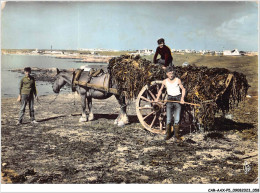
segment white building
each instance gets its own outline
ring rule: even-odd
[[[34,54],[39,53],[37,47],[34,52],[33,50],[32,53]]]
[[[235,50],[230,51],[232,50],[225,50],[223,51],[223,55],[226,55],[237,56],[241,55],[238,50],[239,49],[235,49]]]
[[[184,52],[187,53],[191,53],[191,50],[187,49],[186,48]]]
[[[61,51],[49,51],[47,50],[43,53],[46,54],[63,54],[63,52]]]
[[[137,53],[141,55],[150,55],[154,53],[154,51],[152,50],[146,49],[142,49],[144,50],[138,50],[138,52]]]

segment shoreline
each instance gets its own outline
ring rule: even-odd
[[[241,57],[233,57],[233,59],[230,59],[230,57],[226,57],[224,60],[221,56],[216,62],[215,59],[209,58],[206,61],[205,57],[200,57],[190,58],[190,64],[194,64],[193,63],[197,64],[198,62],[198,66],[205,66],[209,68],[225,68],[231,71],[232,72],[237,72],[242,73],[247,76],[246,77],[248,81],[248,82],[251,86],[248,91],[248,95],[254,96],[258,96],[258,83],[257,78],[258,76],[255,70],[257,70],[258,67],[256,58],[252,58],[245,56]],[[102,61],[98,61],[100,57],[100,56],[89,56],[89,57],[92,61],[83,61],[84,57],[84,55],[80,56],[76,56],[81,58],[83,60],[74,61],[77,63],[82,63],[82,66],[87,66],[91,68],[106,68],[107,64],[108,63],[99,63]],[[15,53],[17,54],[6,54],[9,55],[19,55],[38,56],[49,57],[58,59],[55,55],[39,54],[19,53]],[[37,73],[39,74],[44,71],[49,70],[54,70],[54,68],[34,68]],[[182,58],[177,58],[175,59],[179,61],[175,63],[176,66],[180,66],[182,62],[179,60],[184,61],[184,59]],[[40,76],[39,79],[41,81],[46,81],[47,78],[45,73],[44,76]],[[68,59],[69,55],[63,56],[59,55],[60,59]],[[110,57],[108,56],[102,56],[103,59],[107,59]],[[9,70],[12,71],[18,71],[22,69],[12,69],[14,70]],[[94,57],[96,60],[93,61],[92,59]],[[67,70],[72,70],[72,68],[71,68]]]
[[[12,100],[17,99],[18,95],[18,94],[17,92],[17,96],[12,96],[4,97],[6,96],[1,96],[1,100]],[[42,97],[53,97],[57,95],[53,92],[54,93],[48,94],[38,95],[39,99]],[[65,92],[61,92],[63,93],[58,95],[60,96],[65,96],[63,95],[70,96],[70,95],[74,96],[74,94],[72,91],[66,93]],[[76,95],[77,95],[79,94],[75,94]],[[37,101],[36,102],[37,104]]]
[[[21,55],[32,56],[42,56],[53,57],[57,59],[76,59],[80,60],[75,62],[88,63],[104,63],[108,64],[109,60],[116,56],[105,56],[97,55],[99,56],[91,55],[75,55],[57,54],[47,54],[29,53],[14,53],[16,54],[10,53],[12,54],[8,53],[9,54],[2,53],[2,55],[16,55],[23,56]]]

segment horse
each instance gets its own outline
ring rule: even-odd
[[[120,112],[114,123],[118,125],[119,126],[124,126],[124,125],[129,123],[129,121],[128,117],[126,113],[126,107],[127,109],[126,101],[124,96],[120,95],[113,94],[108,92],[95,89],[80,85],[76,85],[76,90],[78,94],[79,94],[81,99],[82,115],[79,120],[79,122],[85,122],[94,120],[94,115],[92,109],[92,99],[105,99],[109,98],[114,95],[120,105]],[[72,85],[73,77],[75,72],[61,71],[59,69],[55,69],[57,70],[57,74],[55,76],[55,80],[52,87],[54,92],[55,93],[59,93],[61,88],[66,84],[73,86]],[[80,81],[91,81],[88,83],[94,84],[98,84],[103,83],[104,77],[106,74],[101,75],[97,77],[91,77],[91,80],[88,74],[82,73],[80,79]],[[86,109],[86,101],[88,105],[89,115],[87,118]],[[112,83],[111,88],[117,88],[117,84],[113,84]]]

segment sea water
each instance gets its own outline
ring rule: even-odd
[[[76,59],[62,59],[56,58],[52,56],[36,55],[1,55],[1,97],[5,98],[12,97],[17,97],[19,93],[19,83],[24,74],[17,72],[11,72],[11,70],[18,69],[22,69],[25,67],[52,68],[66,69],[73,68],[79,68],[83,65],[86,65],[86,63],[81,63]],[[52,84],[48,82],[36,81],[36,85],[39,96],[43,95],[47,95],[54,94],[52,90]],[[87,63],[90,67],[99,66],[103,66],[108,65],[103,63]],[[71,92],[71,90],[65,88],[60,91],[63,92]]]

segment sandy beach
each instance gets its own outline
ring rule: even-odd
[[[93,100],[95,118],[92,122],[79,123],[81,109],[78,95],[61,93],[54,102],[50,104],[54,99],[56,95],[40,96],[40,102],[35,104],[36,119],[40,122],[36,125],[30,124],[28,108],[25,115],[24,124],[16,126],[19,109],[19,104],[15,98],[2,99],[2,183],[60,183],[75,183],[79,184],[96,183],[184,183],[256,183],[258,168],[257,123],[257,97],[248,98],[231,112],[233,119],[218,119],[214,131],[202,133],[196,131],[182,130],[183,143],[177,144],[173,138],[168,141],[164,141],[164,136],[151,133],[145,130],[136,117],[134,101],[128,108],[130,123],[124,127],[119,127],[113,123],[119,111],[119,106],[114,97],[104,100]]]

